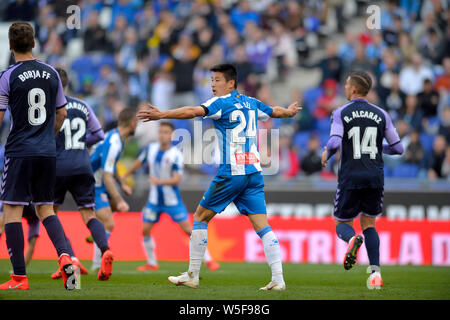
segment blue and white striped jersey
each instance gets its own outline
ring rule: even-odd
[[[177,147],[173,146],[166,150],[160,150],[160,144],[156,142],[148,145],[140,154],[137,158],[143,163],[147,163],[150,170],[149,175],[162,180],[166,180],[171,178],[174,172],[176,172],[182,175],[184,166],[182,153]],[[151,204],[159,206],[176,206],[182,203],[181,195],[178,186],[166,185],[151,185],[150,187],[148,200]]]
[[[220,163],[218,171],[218,175],[246,175],[261,171],[260,156],[257,144],[257,120],[267,121],[274,110],[257,99],[240,94],[236,89],[225,96],[215,97],[202,104],[206,112],[205,118],[213,119],[219,143],[220,155]]]
[[[90,157],[90,160],[95,179],[96,180],[95,185],[97,187],[101,187],[105,188],[103,180],[103,173],[108,172],[114,174],[116,171],[116,164],[120,157],[123,150],[123,143],[120,136],[118,128],[115,128],[106,133],[106,136],[104,140],[93,146],[94,150]]]

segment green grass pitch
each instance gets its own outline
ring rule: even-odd
[[[188,262],[160,262],[160,271],[138,272],[135,268],[143,263],[139,261],[115,261],[111,280],[104,282],[97,281],[95,273],[81,276],[81,290],[66,291],[63,287],[62,280],[51,280],[50,275],[57,269],[56,261],[44,260],[33,260],[27,269],[30,286],[30,291],[0,291],[0,300],[145,300],[304,300],[434,300],[450,300],[450,267],[416,266],[383,266],[382,271],[384,285],[381,290],[368,290],[366,286],[366,266],[357,265],[350,271],[345,271],[341,265],[284,264],[284,275],[287,287],[285,292],[263,292],[257,290],[270,281],[270,271],[268,265],[261,263],[222,263],[219,270],[212,272],[202,266],[200,286],[197,290],[172,285],[166,278],[171,275],[177,275],[187,269]],[[9,271],[11,267],[9,260],[0,260],[0,283],[9,280]],[[89,269],[91,261],[81,261]]]

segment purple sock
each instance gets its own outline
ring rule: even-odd
[[[366,247],[367,253],[369,260],[370,265],[373,266],[379,266],[380,264],[379,259],[380,253],[379,255],[379,250],[380,242],[378,234],[375,228],[371,227],[369,227],[363,231],[364,237],[364,242]]]
[[[24,254],[24,235],[22,226],[22,222],[14,222],[5,224],[5,230],[6,242],[11,261],[13,268],[14,275],[26,275],[26,268]]]
[[[98,219],[94,218],[93,218],[88,221],[87,226],[90,231],[93,238],[96,244],[99,248],[101,250],[102,254],[109,249],[107,238],[104,226],[103,225]]]
[[[58,217],[55,215],[50,215],[42,221],[43,224],[46,229],[47,233],[53,244],[56,250],[59,258],[63,253],[71,255],[67,247],[66,239],[63,228]]]
[[[72,247],[69,238],[68,239],[66,235],[65,237],[67,248],[71,257],[75,257],[75,255]]]
[[[344,223],[340,224],[339,223],[336,227],[336,232],[339,238],[343,240],[348,243],[353,236],[355,236],[355,232],[353,228],[349,225]]]

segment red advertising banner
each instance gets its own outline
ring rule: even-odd
[[[377,221],[377,228],[380,238],[380,261],[382,265],[404,264],[450,266],[450,221],[414,220],[391,220],[380,217]],[[346,243],[336,237],[333,217],[316,218],[270,217],[269,222],[280,243],[284,262],[297,263],[341,263],[346,249]],[[208,247],[212,257],[220,261],[234,261],[265,262],[262,244],[246,216],[222,216],[218,215],[208,225]],[[110,246],[118,260],[146,260],[142,243],[142,223],[141,214],[137,212],[130,213],[118,213],[114,214],[115,228],[110,237]],[[156,244],[156,255],[159,260],[174,261],[188,261],[189,238],[168,216],[162,215],[160,222],[153,228],[152,235]],[[92,259],[93,246],[84,241],[90,233],[83,223],[79,212],[60,212],[59,216],[67,235],[70,239],[75,253],[79,259]],[[33,259],[56,259],[56,252],[51,243],[44,228],[41,225],[41,234],[36,245]],[[8,259],[4,235],[0,239],[0,259]],[[364,246],[360,248],[359,264],[368,264],[367,254]],[[360,233],[359,222],[355,220],[355,230]],[[28,228],[25,219],[23,223],[26,238]]]

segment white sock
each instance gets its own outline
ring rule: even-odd
[[[94,241],[93,245],[94,249],[93,261],[92,268],[99,268],[101,265],[102,253],[100,249]],[[111,232],[105,230],[107,240],[109,243],[109,239]]]
[[[152,237],[150,236],[146,237],[144,237],[143,244],[147,257],[147,263],[154,266],[158,264],[157,261],[157,260],[154,254],[155,245]]]
[[[102,256],[101,251],[98,246],[97,246],[95,242],[94,243],[93,262],[92,267],[95,268],[100,267],[101,265],[101,260]]]
[[[206,250],[207,244],[207,234],[206,223],[204,223],[205,228],[197,229],[193,229],[190,236],[189,253],[190,261],[188,270],[193,273],[195,279],[197,279],[199,276],[201,264]],[[195,223],[194,226],[195,228]]]
[[[267,262],[271,268],[272,276],[272,281],[282,282],[284,281],[283,276],[282,265],[281,252],[279,243],[276,236],[272,230],[267,229],[268,231],[263,234],[261,238]]]

